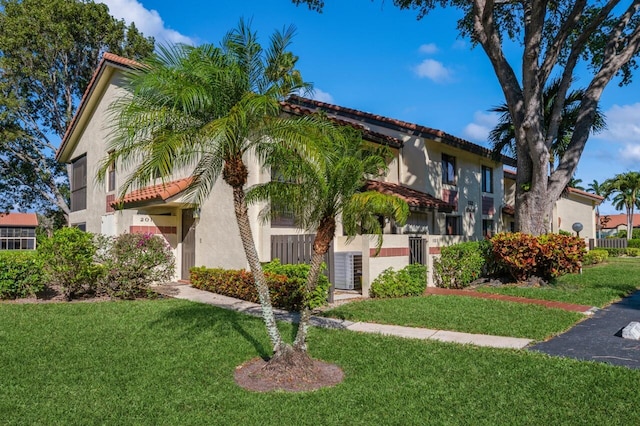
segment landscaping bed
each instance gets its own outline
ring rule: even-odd
[[[512,285],[492,286],[479,286],[473,289],[482,292],[494,293],[545,300],[550,300],[591,306],[604,307],[628,295],[640,287],[640,258],[609,258],[606,263],[585,267],[580,274],[571,274],[560,277],[552,284],[536,287]]]

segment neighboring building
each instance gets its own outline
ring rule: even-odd
[[[615,235],[619,231],[627,230],[627,214],[612,214],[608,215],[602,214],[600,215],[601,233],[602,237],[611,236]],[[640,214],[634,214],[633,219],[633,229],[640,229]]]
[[[588,192],[568,187],[566,191],[556,203],[553,210],[550,226],[550,232],[557,232],[561,230],[575,234],[572,228],[573,224],[577,222],[583,224],[583,229],[580,233],[580,237],[589,239],[596,238],[597,223],[596,208],[605,198]],[[515,189],[516,175],[514,171],[504,170],[505,204],[503,208],[503,229],[507,231],[511,231],[515,229],[514,216],[515,212],[513,207],[515,203]]]
[[[0,214],[0,250],[32,250],[36,249],[36,229],[38,225],[37,215],[34,213],[14,213]]]
[[[378,256],[369,236],[359,236],[352,240],[342,236],[343,230],[338,226],[331,260],[334,284],[348,288],[362,281],[363,293],[367,296],[369,283],[387,266],[402,267],[411,262],[431,263],[440,246],[471,239],[479,239],[504,229],[505,203],[503,165],[515,166],[515,161],[505,156],[500,163],[493,159],[490,150],[436,129],[299,97],[293,97],[281,105],[285,114],[304,115],[321,111],[336,122],[361,129],[366,141],[387,146],[393,154],[388,173],[381,181],[368,181],[367,188],[401,197],[408,202],[412,214],[404,227],[389,222],[385,228],[384,246]],[[214,187],[207,201],[199,207],[186,197],[185,190],[190,182],[188,170],[177,172],[163,183],[160,179],[152,186],[136,189],[117,201],[118,189],[130,171],[116,164],[109,168],[104,184],[95,184],[96,173],[107,154],[110,123],[108,109],[113,101],[128,94],[123,86],[123,74],[134,62],[106,53],[94,75],[57,153],[57,160],[68,164],[71,187],[70,223],[90,232],[112,235],[149,232],[163,236],[174,250],[178,265],[176,278],[189,279],[189,267],[200,265],[212,267],[242,268],[247,266],[235,219],[230,188],[220,180]],[[266,224],[257,219],[261,206],[251,206],[250,211],[254,236],[261,261],[283,256],[288,249],[281,248],[300,236],[301,231],[293,227],[292,219],[284,217]],[[270,180],[270,171],[261,169],[254,159],[248,158],[249,186]]]

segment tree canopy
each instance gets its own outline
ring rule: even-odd
[[[402,9],[416,10],[418,20],[437,7],[454,7],[463,11],[463,17],[457,22],[461,36],[470,38],[474,46],[480,46],[488,57],[504,95],[515,131],[517,157],[516,226],[521,231],[536,234],[548,231],[553,206],[574,174],[595,120],[599,102],[604,89],[616,75],[624,86],[632,80],[632,73],[637,67],[636,58],[640,49],[640,1],[602,0],[394,0],[393,4]],[[578,108],[577,117],[571,137],[554,171],[548,173],[553,144],[558,138],[564,107],[573,82],[576,70],[583,63],[593,76],[586,86]],[[544,117],[544,89],[553,78],[560,78],[558,93],[548,121]],[[509,40],[521,47],[520,63],[510,63],[505,54],[504,45]],[[305,3],[313,10],[320,11],[325,3],[321,0],[292,0],[297,4]]]
[[[69,211],[68,202],[68,187],[65,167],[54,160],[54,153],[97,66],[102,53],[107,51],[133,59],[145,58],[153,51],[154,39],[144,37],[133,24],[127,26],[124,21],[113,18],[104,4],[86,0],[0,0],[0,190],[1,210],[15,207],[44,210],[54,205],[66,215]]]

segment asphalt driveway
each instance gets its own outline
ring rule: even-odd
[[[570,357],[578,359],[604,362],[636,369],[640,369],[640,341],[621,338],[621,330],[632,321],[640,322],[640,290],[612,305],[595,313],[592,317],[583,321],[565,333],[544,342],[532,346],[528,349],[556,356]]]

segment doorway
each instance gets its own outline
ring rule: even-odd
[[[195,266],[195,218],[193,217],[194,209],[184,209],[182,212],[182,238],[181,242],[182,247],[181,268],[181,279],[186,280],[190,280],[190,269]]]

